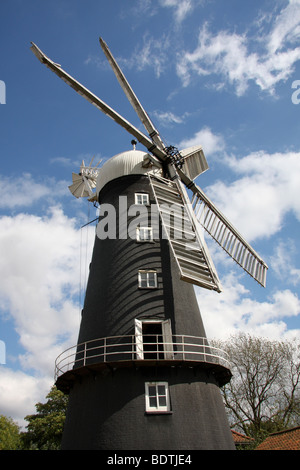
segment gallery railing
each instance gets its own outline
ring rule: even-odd
[[[94,340],[79,344],[68,349],[59,355],[55,363],[55,381],[66,372],[94,364],[107,364],[128,361],[168,361],[199,362],[223,366],[229,370],[230,366],[226,352],[209,344],[207,338],[184,335],[174,335],[166,340],[162,335],[155,335],[134,335],[107,337]]]

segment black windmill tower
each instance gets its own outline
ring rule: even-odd
[[[219,388],[231,379],[230,367],[223,352],[210,345],[207,339],[192,284],[220,292],[220,283],[202,235],[202,228],[245,270],[261,284],[265,285],[267,266],[196,184],[193,180],[208,168],[201,146],[180,151],[164,145],[157,131],[135,95],[105,43],[100,39],[101,46],[126,95],[145,127],[149,137],[141,132],[73,78],[50,59],[32,42],[32,49],[37,58],[79,93],[125,129],[147,149],[143,151],[132,149],[110,158],[101,168],[82,166],[79,174],[73,174],[73,183],[69,190],[77,197],[87,197],[101,205],[77,346],[64,352],[56,361],[56,386],[69,395],[69,404],[62,443],[62,449],[160,450],[175,449],[234,449],[233,442]]]

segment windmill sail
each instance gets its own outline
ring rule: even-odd
[[[268,267],[262,259],[246,241],[220,211],[216,207],[199,187],[194,184],[190,188],[193,192],[193,196],[191,202],[195,215],[198,221],[202,226],[223,249],[251,276],[260,284],[264,287],[266,286],[266,276]]]
[[[132,106],[154,143],[161,149],[165,151],[165,146],[158,132],[147,113],[144,109],[122,71],[112,54],[104,40],[100,38],[100,44],[120,85]],[[208,165],[204,154],[201,147],[197,146],[180,151],[180,155],[184,158],[184,171],[186,175],[193,179],[208,169]],[[163,158],[164,159],[168,158],[166,154]]]
[[[80,172],[77,174],[73,172],[72,177],[73,184],[69,186],[69,189],[76,198],[87,197],[89,198],[89,201],[95,200],[96,194],[92,191],[96,186],[96,180],[99,172],[98,165],[100,164],[101,160],[92,168],[92,163],[95,157],[93,157],[89,165],[90,166],[86,166],[83,160],[80,167]]]
[[[196,146],[181,150],[180,149],[180,153],[184,158],[184,165],[182,169],[183,172],[189,179],[193,180],[208,169],[208,164],[201,146]]]
[[[50,59],[33,43],[32,44],[31,48],[36,57],[51,70],[78,93],[112,119],[132,135],[151,152],[156,156],[161,158],[165,155],[153,142],[153,141],[131,124],[124,118],[94,94],[76,80],[61,68],[61,66],[55,63]]]
[[[183,192],[179,182],[169,180],[153,176],[149,176],[151,185],[155,196],[157,206],[161,217],[162,223],[180,272],[181,279],[211,290],[221,291],[221,286],[215,269],[204,240],[196,227],[192,217],[187,208]]]
[[[77,198],[91,196],[92,192],[91,188],[88,187],[88,183],[82,176],[75,173],[72,173],[72,178],[73,184],[69,186],[69,189],[73,195]]]
[[[149,135],[158,147],[162,149],[165,147],[161,139],[157,130],[151,121],[148,115],[142,106],[117,63],[104,40],[101,37],[99,40],[103,51],[105,54],[119,82],[129,101],[133,107],[141,121],[145,127]]]

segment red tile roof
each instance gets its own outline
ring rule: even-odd
[[[293,428],[287,430],[270,434],[255,450],[300,450],[300,426]]]
[[[253,439],[236,431],[232,430],[231,429],[233,439],[235,444],[248,444],[253,441]]]

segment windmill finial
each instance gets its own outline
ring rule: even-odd
[[[136,146],[137,142],[136,140],[131,140],[131,144],[133,145],[133,150],[136,150]]]

